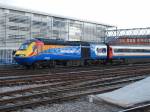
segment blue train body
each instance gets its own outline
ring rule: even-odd
[[[78,60],[89,60],[106,59],[107,57],[107,47],[106,45],[92,44],[84,42],[56,42],[50,41],[47,43],[42,40],[35,39],[30,42],[29,43],[27,48],[24,47],[24,46],[20,48],[26,48],[24,49],[18,49],[16,53],[14,58],[18,64],[23,65],[32,65],[37,62],[44,61],[61,61]],[[25,45],[27,44],[22,44]],[[36,51],[35,49],[36,47]]]

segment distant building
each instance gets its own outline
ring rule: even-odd
[[[107,38],[105,42],[109,44],[115,44],[119,45],[117,44],[121,45],[124,44],[129,45],[133,44],[131,45],[150,45],[150,27],[146,27],[148,28],[138,28],[124,29],[108,30],[107,31],[107,35],[106,33],[107,37],[105,38]]]
[[[73,41],[83,41],[94,42],[98,42],[100,43],[105,41],[106,33],[106,29],[114,26],[108,25],[87,21],[71,18],[58,16],[40,12],[24,9],[8,6],[0,5],[0,64],[7,64],[12,63],[12,54],[13,50],[18,48],[23,41],[27,39],[39,37],[57,39],[61,39]]]
[[[138,37],[140,36],[134,37],[120,37],[110,41],[109,44],[118,45],[150,45],[150,35],[148,36],[142,36]]]

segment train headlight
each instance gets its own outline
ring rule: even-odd
[[[21,57],[25,57],[25,55],[23,54],[18,55]]]

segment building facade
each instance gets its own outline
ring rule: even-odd
[[[18,48],[23,41],[29,39],[38,37],[56,39],[61,39],[71,41],[79,41],[96,42],[100,43],[105,41],[106,34],[106,30],[111,27],[114,27],[112,26],[103,24],[99,24],[99,23],[81,20],[76,19],[72,18],[58,16],[52,15],[45,13],[39,12],[13,7],[8,6],[0,5],[0,64],[8,64],[13,63],[12,54],[13,50]]]
[[[107,30],[107,38],[105,42],[109,44],[116,44],[123,45],[121,44],[131,45],[129,44],[138,45],[150,45],[150,27],[146,27],[148,28],[139,28],[123,29]]]

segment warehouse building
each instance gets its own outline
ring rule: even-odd
[[[12,54],[13,50],[18,48],[20,45],[24,40],[38,37],[56,39],[60,39],[72,41],[83,41],[94,42],[98,42],[100,43],[105,41],[106,34],[106,30],[109,28],[114,27],[110,25],[101,24],[94,22],[87,21],[75,19],[73,18],[63,17],[35,11],[24,9],[8,6],[0,5],[0,64],[8,64],[13,63]]]

